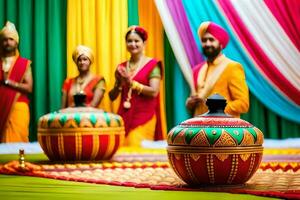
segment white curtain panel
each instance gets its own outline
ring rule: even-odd
[[[280,25],[276,19],[266,5],[262,0],[231,0],[232,4],[244,23],[245,25],[259,45],[272,62],[277,68],[290,82],[296,88],[300,91],[300,53],[289,38]]]
[[[178,32],[177,31],[175,24],[167,6],[167,4],[165,0],[155,0],[155,3],[159,13],[167,35],[169,40],[175,56],[177,60],[185,78],[191,89],[191,94],[195,94],[194,80],[191,66],[185,51],[185,49],[183,45]]]

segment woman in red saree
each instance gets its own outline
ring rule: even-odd
[[[71,107],[75,107],[74,96],[76,94],[86,94],[85,106],[98,107],[102,99],[105,92],[105,81],[103,77],[97,76],[91,73],[90,72],[90,67],[94,61],[94,57],[91,49],[85,46],[78,45],[74,51],[72,57],[79,71],[79,75],[75,77],[67,79],[65,81],[62,88],[62,108]]]
[[[159,92],[160,88],[160,83],[163,71],[161,62],[153,58],[147,57],[144,54],[144,49],[147,38],[147,32],[142,27],[136,26],[132,26],[126,34],[126,47],[131,56],[129,60],[119,64],[115,72],[115,79],[116,77],[114,88],[109,93],[109,97],[113,102],[121,93],[121,100],[118,112],[122,117],[124,121],[126,134],[125,145],[128,146],[141,146],[142,140],[160,140],[164,139],[164,135],[162,132],[160,114]]]

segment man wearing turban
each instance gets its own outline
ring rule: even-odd
[[[80,102],[87,106],[98,107],[104,95],[105,89],[105,81],[103,77],[94,75],[90,71],[90,67],[94,62],[94,56],[92,50],[86,46],[80,45],[75,48],[72,55],[72,58],[78,69],[79,75],[75,77],[66,79],[63,85],[62,90],[62,108],[71,107],[75,106],[74,96],[81,95],[85,95],[85,102]]]
[[[205,104],[207,97],[214,94],[218,94],[224,97],[227,101],[227,105],[224,112],[235,117],[240,117],[240,114],[248,111],[249,107],[249,93],[243,68],[241,64],[226,57],[222,52],[222,51],[227,45],[229,41],[229,36],[225,29],[218,25],[212,22],[203,22],[200,26],[198,30],[199,37],[201,41],[203,52],[207,59],[206,61],[197,65],[194,69],[194,81],[197,94],[189,97],[186,102],[186,105],[188,109],[194,112],[194,115],[202,114],[208,111],[207,107]]]
[[[28,142],[30,117],[29,106],[29,101],[27,94],[32,93],[32,86],[33,82],[32,79],[31,66],[30,68],[31,61],[20,56],[18,50],[19,36],[13,23],[8,21],[0,32],[0,53],[1,57],[0,64],[0,117],[0,142]]]

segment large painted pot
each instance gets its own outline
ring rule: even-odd
[[[187,120],[172,129],[168,134],[168,145],[167,149],[169,161],[171,166],[179,177],[185,182],[190,185],[229,185],[242,184],[249,180],[259,167],[263,153],[263,133],[257,128],[248,122],[238,118],[235,118],[225,115],[223,111],[226,105],[226,101],[218,95],[215,95],[206,101],[210,111],[204,115],[195,117]]]
[[[60,161],[101,160],[110,159],[115,153],[123,141],[125,135],[123,119],[118,115],[110,113],[97,109],[89,107],[75,107],[71,108],[63,109],[57,112],[46,114],[39,119],[38,128],[38,140],[43,150],[50,160]]]

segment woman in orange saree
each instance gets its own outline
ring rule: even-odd
[[[79,72],[79,75],[75,77],[67,79],[65,81],[62,88],[62,108],[71,107],[75,107],[74,96],[76,94],[85,94],[86,96],[85,102],[85,106],[98,107],[102,99],[105,92],[105,81],[103,77],[95,75],[90,72],[90,66],[93,64],[94,58],[92,51],[89,47],[78,45],[74,51],[72,57],[76,65]]]

